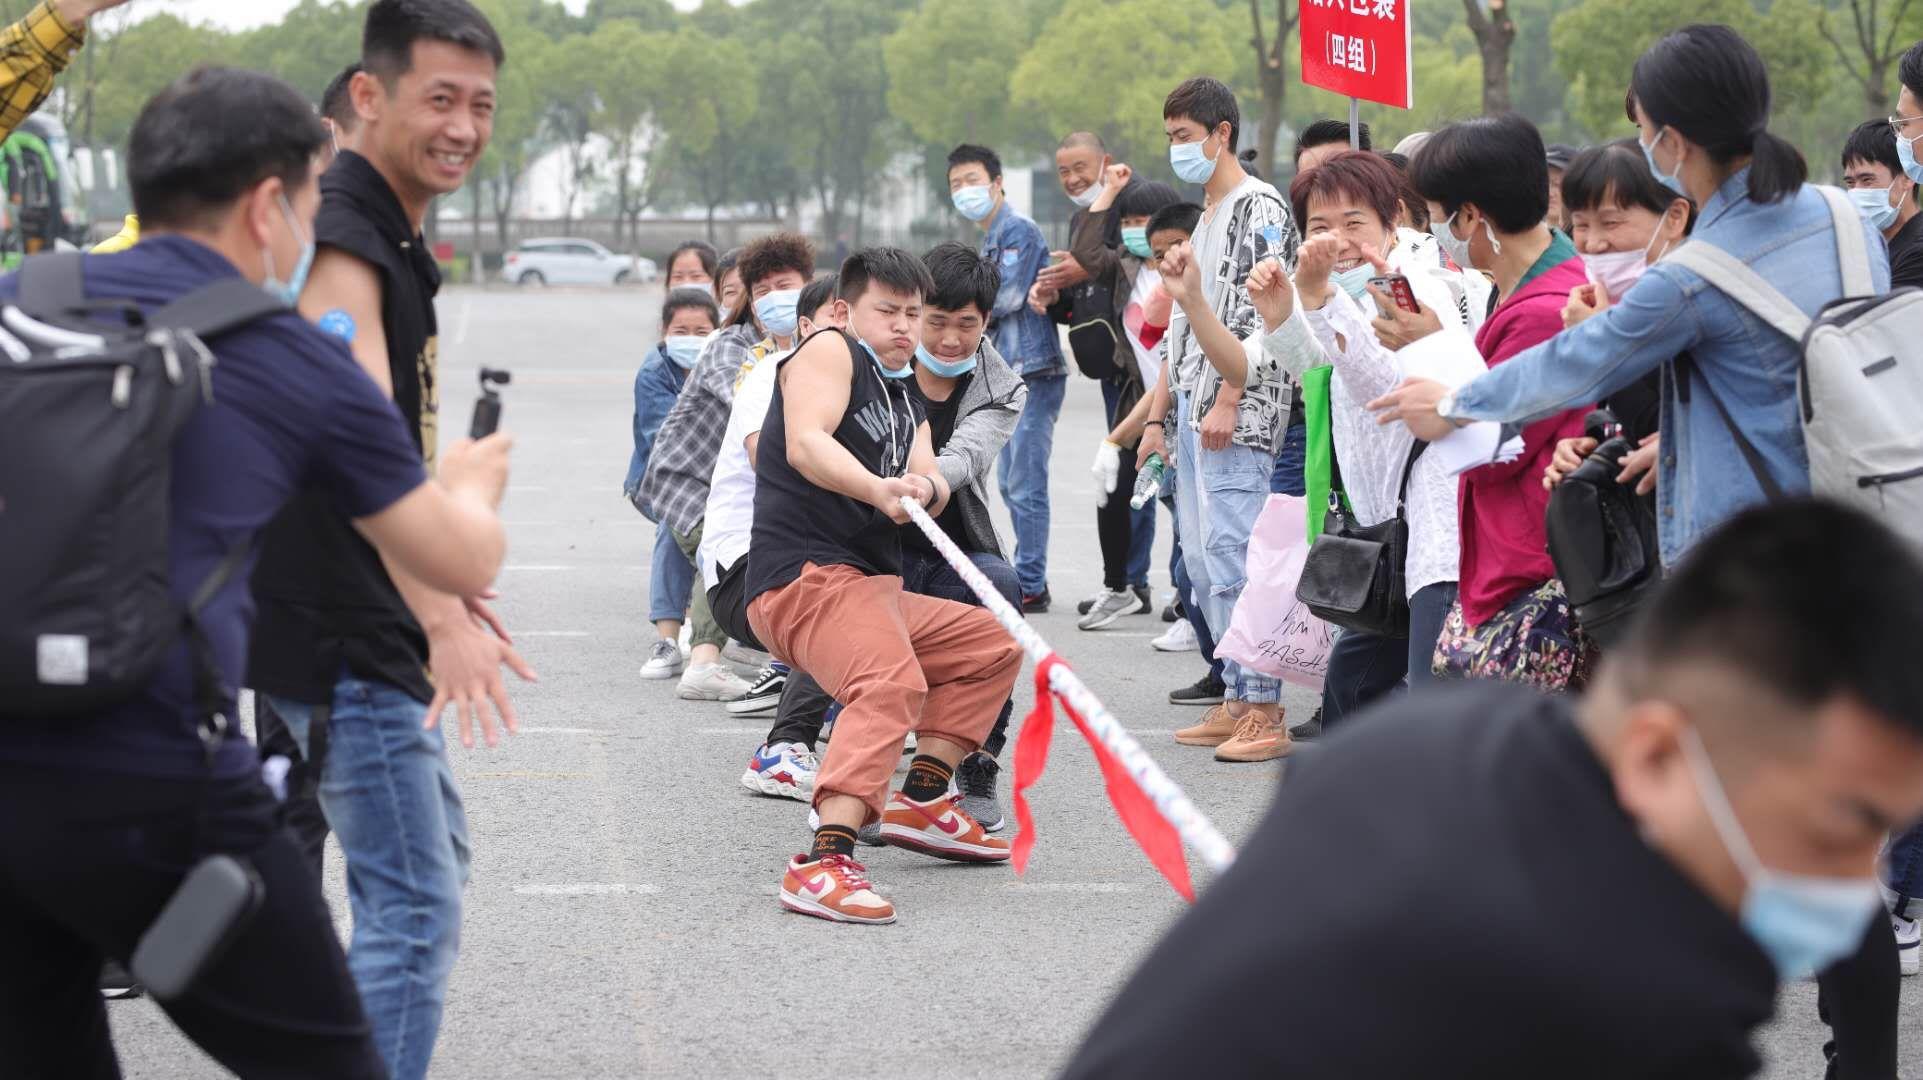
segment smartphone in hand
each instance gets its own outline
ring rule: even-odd
[[[1420,307],[1415,298],[1407,276],[1397,273],[1371,278],[1368,284],[1392,296],[1397,307],[1411,314],[1420,313]]]

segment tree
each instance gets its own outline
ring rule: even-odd
[[[93,143],[108,145],[124,143],[139,113],[151,97],[183,74],[180,57],[194,57],[197,63],[233,63],[234,42],[232,36],[214,27],[187,23],[171,13],[161,13],[132,24],[103,41],[91,42],[86,49],[102,49],[94,64],[94,82],[82,84],[75,106],[85,106],[85,116],[62,115],[71,128],[77,120],[84,139],[90,132]],[[67,83],[68,97],[74,99],[75,85]]]
[[[1262,108],[1256,133],[1256,142],[1259,152],[1257,166],[1264,177],[1275,177],[1276,148],[1284,115],[1285,97],[1289,82],[1285,60],[1289,40],[1299,22],[1299,12],[1289,0],[1275,0],[1275,22],[1273,35],[1265,35],[1261,0],[1248,0],[1252,26],[1251,44],[1255,55],[1258,86],[1262,97]]]
[[[999,4],[983,6],[973,0],[930,0],[917,12],[906,17],[882,45],[888,77],[887,107],[923,141],[947,147],[963,142],[998,144],[1008,140],[1008,74],[1019,60],[1024,45],[1023,18],[1014,6]]]
[[[739,201],[747,191],[742,178],[751,166],[766,167],[757,157],[765,146],[755,135],[760,97],[756,79],[751,77],[705,82],[694,77],[700,70],[719,69],[753,75],[756,71],[750,51],[738,41],[715,39],[695,29],[679,33],[668,81],[678,88],[679,100],[659,100],[655,118],[662,130],[665,151],[649,164],[649,189],[654,194],[676,186],[706,209],[707,237],[713,241],[717,208]]]
[[[576,34],[558,40],[544,55],[539,81],[548,91],[548,106],[543,114],[542,133],[563,150],[562,200],[563,204],[562,231],[571,228],[577,201],[595,175],[595,164],[591,152],[591,141],[596,132],[596,118],[599,108],[596,73],[580,59],[589,52],[590,35]]]
[[[1904,34],[1905,19],[1913,0],[1891,0],[1890,6],[1880,13],[1878,0],[1846,0],[1851,25],[1843,32],[1850,44],[1846,47],[1833,24],[1837,10],[1825,9],[1817,21],[1818,30],[1835,53],[1845,72],[1860,86],[1869,119],[1882,119],[1891,113],[1890,76],[1892,66],[1915,39],[1914,27]]]
[[[234,63],[278,75],[316,103],[330,81],[344,68],[359,59],[366,0],[302,0],[279,21],[236,35]]]
[[[1230,72],[1236,61],[1231,39],[1240,23],[1240,11],[1227,12],[1206,0],[1068,0],[1017,66],[1009,84],[1015,108],[1030,113],[1050,131],[1091,128],[1101,135],[1118,158],[1130,158],[1141,175],[1152,151],[1157,159],[1165,140],[1161,103],[1176,85],[1199,72]],[[1128,57],[1127,64],[1116,64],[1114,57]],[[1167,175],[1164,164],[1155,175]]]
[[[1482,105],[1484,115],[1490,115],[1510,111],[1512,107],[1509,84],[1510,51],[1518,32],[1509,12],[1507,0],[1462,0],[1468,25],[1476,40],[1482,61]],[[1480,5],[1485,1],[1489,10],[1485,16]]]
[[[588,129],[605,137],[607,149],[600,168],[601,178],[612,182],[618,241],[623,226],[638,232],[638,218],[647,205],[648,164],[660,139],[660,126],[656,121],[657,105],[667,90],[678,83],[669,72],[680,44],[672,34],[643,31],[631,20],[614,20],[599,26],[588,39],[581,54],[573,59],[595,88],[588,118]]]
[[[488,211],[495,221],[498,244],[503,251],[509,247],[509,223],[522,180],[540,148],[540,137],[546,117],[540,91],[551,61],[549,40],[516,10],[509,8],[510,0],[476,0],[502,38],[508,60],[497,76],[497,108],[489,147],[470,178],[472,214],[481,217],[480,188],[487,187]]]

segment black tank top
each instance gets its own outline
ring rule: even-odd
[[[863,502],[816,486],[790,465],[787,456],[783,390],[778,378],[770,409],[761,430],[757,456],[757,479],[747,581],[748,600],[796,580],[805,563],[854,566],[868,576],[901,574],[899,528],[879,510]],[[823,333],[840,333],[852,356],[849,404],[833,437],[875,476],[904,476],[918,427],[925,419],[925,409],[909,380],[885,379],[872,355],[851,333],[824,329],[780,362],[785,365]]]

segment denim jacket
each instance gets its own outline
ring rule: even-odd
[[[632,415],[633,449],[623,489],[624,494],[632,501],[637,493],[646,470],[657,433],[675,403],[688,373],[669,358],[660,345],[648,353],[634,380],[634,410]]]
[[[1524,423],[1617,393],[1657,367],[1664,367],[1658,497],[1662,560],[1671,566],[1704,534],[1765,495],[1703,386],[1705,379],[1758,450],[1775,482],[1788,494],[1809,492],[1810,482],[1797,401],[1801,348],[1693,273],[1667,262],[1658,262],[1610,308],[1477,378],[1457,391],[1452,417]],[[1764,205],[1748,199],[1748,168],[1733,174],[1703,207],[1692,237],[1714,244],[1744,262],[1810,316],[1843,294],[1830,208],[1819,192],[1807,185],[1786,201]],[[1876,290],[1888,290],[1888,259],[1873,227],[1863,224]],[[1675,358],[1687,351],[1698,373],[1691,386],[1680,386]]]
[[[1000,285],[990,317],[989,332],[996,348],[1018,375],[1067,374],[1054,322],[1047,316],[1034,313],[1026,301],[1039,272],[1048,262],[1049,249],[1038,226],[1003,202],[985,234],[978,253],[996,267],[1000,275]]]

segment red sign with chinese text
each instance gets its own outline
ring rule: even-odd
[[[1301,71],[1304,83],[1343,95],[1402,108],[1410,108],[1413,100],[1410,0],[1300,0]]]

